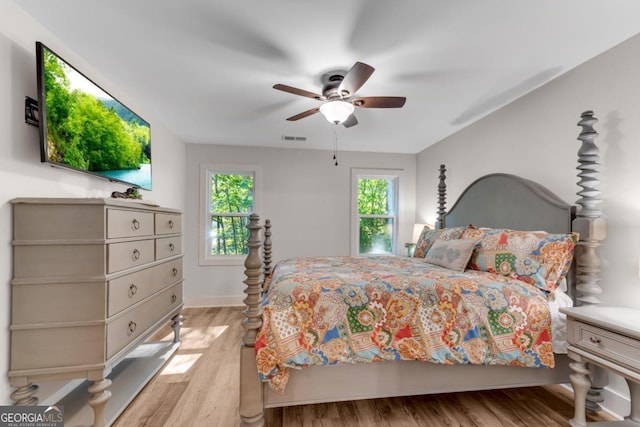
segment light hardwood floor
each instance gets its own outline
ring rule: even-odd
[[[241,308],[195,308],[185,310],[181,347],[167,364],[145,388],[117,420],[113,427],[163,426],[196,427],[239,426],[238,404],[239,348],[241,331]],[[571,393],[560,386],[552,386],[410,397],[369,400],[269,409],[266,416],[268,427],[325,426],[419,426],[423,427],[458,426],[498,427],[503,426],[568,426],[567,419],[572,416],[573,408]],[[159,332],[160,336],[172,339],[172,331],[167,327]],[[612,420],[603,414],[590,417],[590,421]]]

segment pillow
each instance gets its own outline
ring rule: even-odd
[[[459,238],[466,227],[454,227],[434,230],[425,226],[419,238],[414,251],[414,257],[424,258],[436,239],[447,240],[453,240]]]
[[[444,240],[438,239],[435,240],[425,257],[426,262],[444,267],[451,270],[458,271],[464,271],[471,257],[476,243],[471,240]]]
[[[502,274],[531,284],[545,291],[554,291],[569,271],[578,237],[578,233],[562,234],[551,234],[544,232],[519,231],[506,229],[489,229],[482,232],[469,263],[469,268],[482,271]],[[469,238],[471,233],[466,233]]]
[[[437,230],[431,229],[427,226],[425,226],[422,231],[419,237],[414,250],[413,257],[424,258],[427,252],[433,243]]]
[[[465,229],[461,235],[459,239],[472,240],[477,242],[482,239],[486,233],[494,229],[489,228],[477,228],[471,225]]]

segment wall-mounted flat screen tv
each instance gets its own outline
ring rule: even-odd
[[[39,124],[40,133],[41,160],[51,164],[84,172],[113,181],[125,183],[137,188],[151,190],[152,185],[151,172],[151,151],[150,124],[110,95],[42,43],[36,42],[37,64]]]

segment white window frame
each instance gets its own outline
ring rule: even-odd
[[[248,165],[230,164],[204,163],[200,165],[200,195],[199,260],[199,265],[243,265],[247,255],[211,255],[211,238],[212,234],[211,225],[211,215],[214,213],[210,211],[211,189],[211,180],[213,175],[218,174],[251,174],[254,178],[254,200],[253,213],[259,213],[262,203],[262,167],[258,165]]]
[[[358,169],[354,168],[351,172],[351,256],[365,255],[359,252],[360,246],[360,228],[359,226],[360,218],[393,218],[392,246],[392,254],[397,254],[399,222],[400,184],[400,178],[401,170],[393,169]],[[358,181],[363,178],[366,179],[379,179],[392,180],[394,187],[394,215],[360,215],[358,212]],[[375,254],[365,254],[369,256]]]

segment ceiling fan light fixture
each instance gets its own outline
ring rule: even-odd
[[[354,106],[350,103],[345,101],[339,100],[333,100],[325,103],[320,106],[320,111],[330,123],[339,124],[345,121],[352,114],[354,110]]]

